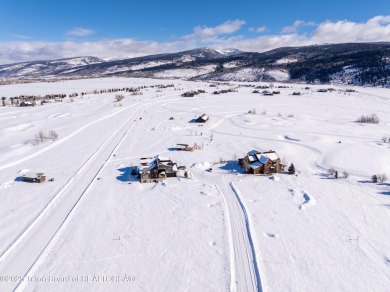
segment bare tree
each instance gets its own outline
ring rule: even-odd
[[[59,136],[57,132],[54,130],[52,129],[49,131],[49,135],[48,135],[50,139],[54,140],[53,141],[57,140]]]
[[[44,131],[39,131],[37,135],[36,133],[35,139],[37,145],[38,144],[45,142],[46,138],[43,132]]]
[[[329,170],[328,168],[328,174],[333,175],[335,174],[336,170],[334,168],[330,168]]]
[[[380,174],[378,174],[376,175],[378,179],[379,182],[382,183],[386,181],[387,181],[388,178],[386,174],[384,173]]]

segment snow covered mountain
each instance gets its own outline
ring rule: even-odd
[[[89,65],[104,62],[102,59],[95,57],[88,56],[84,57],[79,57],[62,59],[47,61],[39,61],[27,62],[5,65],[0,65],[0,78],[16,78],[20,77],[24,78],[53,76],[57,75],[59,71],[65,70],[76,67]]]
[[[0,78],[22,78],[67,77],[71,78],[88,77],[107,77],[116,76],[129,77],[174,78],[200,80],[242,81],[292,81],[312,83],[345,83],[362,85],[366,84],[388,86],[390,82],[390,43],[352,43],[350,44],[332,44],[301,47],[285,47],[262,53],[244,52],[232,48],[224,49],[201,48],[176,53],[153,55],[141,57],[106,61],[93,57],[83,57],[50,61],[29,62],[0,66]]]

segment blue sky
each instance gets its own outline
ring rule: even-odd
[[[43,0],[0,0],[0,9],[0,64],[22,61],[89,55],[105,58],[129,56],[138,56],[157,53],[172,52],[198,47],[207,46],[218,48],[233,47],[246,51],[264,51],[283,46],[293,46],[323,43],[378,41],[390,41],[390,0],[345,0],[311,1],[295,0],[264,1],[246,0],[231,2],[218,0],[212,1],[199,0],[191,3],[184,1],[135,1],[113,0],[104,2]]]

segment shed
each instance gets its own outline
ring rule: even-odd
[[[208,121],[209,119],[209,118],[206,114],[202,114],[202,115],[198,117],[195,121],[195,122],[200,123],[204,123]]]
[[[30,172],[23,175],[23,181],[28,182],[32,182],[41,183],[46,181],[46,177],[43,172],[32,173],[34,172]]]
[[[179,151],[194,151],[195,149],[195,147],[191,147],[187,144],[176,144],[176,150]]]

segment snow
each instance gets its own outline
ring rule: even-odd
[[[294,63],[298,61],[298,59],[288,58],[282,58],[278,60],[277,59],[276,64],[285,64]]]
[[[225,81],[262,81],[260,80],[269,81],[279,81],[281,82],[289,80],[289,73],[284,70],[270,70],[250,68],[242,68],[244,69],[239,69],[233,72],[225,73],[218,77],[218,80]],[[226,68],[232,68],[236,67],[234,63],[231,62],[226,64]]]
[[[198,162],[193,165],[192,164],[192,168],[200,170],[204,170],[208,169],[212,167],[212,164],[206,161],[204,162]]]
[[[269,70],[268,69],[267,74],[271,76],[277,81],[283,82],[284,81],[288,81],[290,77],[289,73],[285,70]]]
[[[186,79],[209,73],[214,71],[216,67],[216,65],[209,65],[205,66],[202,66],[195,69],[174,69],[162,71],[158,72],[153,75],[157,78],[177,78]]]
[[[390,185],[370,183],[370,176],[379,173],[390,173],[389,143],[381,141],[383,136],[390,137],[389,89],[353,87],[357,92],[344,92],[349,87],[334,85],[334,92],[316,93],[322,86],[310,85],[310,90],[303,89],[306,85],[274,82],[274,86],[287,85],[280,94],[266,98],[252,93],[253,88],[238,85],[269,85],[261,82],[251,83],[230,82],[239,91],[225,95],[214,95],[210,92],[189,99],[180,97],[183,92],[209,88],[209,83],[178,80],[159,80],[136,78],[108,78],[22,84],[0,86],[0,96],[9,97],[24,94],[42,95],[173,83],[176,87],[161,89],[146,87],[138,97],[124,92],[125,98],[119,103],[115,101],[115,93],[96,94],[28,108],[0,107],[0,276],[9,275],[25,277],[16,291],[290,291],[387,291],[390,284],[390,232],[389,227]],[[170,157],[173,162],[187,167],[190,179],[181,176],[158,183],[142,184],[130,173],[143,157],[157,157]],[[275,150],[285,164],[295,163],[296,175],[281,173],[270,176],[244,174],[234,157],[244,157],[252,148],[260,152]],[[37,169],[55,181],[38,184],[22,182],[21,176]],[[59,133],[59,139],[36,144],[33,139],[40,130],[47,134],[52,128]],[[354,122],[360,115],[376,113],[381,121],[377,124],[362,124]],[[196,144],[202,148],[192,152],[171,150],[177,143]],[[201,125],[188,122],[204,113],[210,117],[209,122]],[[19,283],[1,281],[0,291],[13,291]],[[327,173],[330,167],[340,172],[338,180]],[[263,74],[262,69],[242,74]],[[247,115],[248,110],[254,108],[258,114]],[[304,92],[301,96],[291,96],[294,91]],[[344,170],[350,175],[343,179]]]

